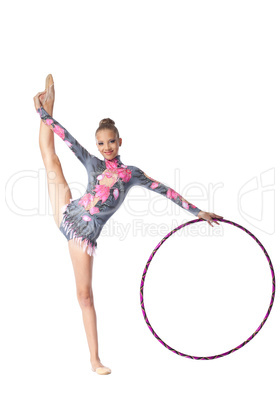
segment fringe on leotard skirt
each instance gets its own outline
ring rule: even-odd
[[[89,256],[96,255],[97,248],[97,244],[96,240],[90,240],[87,236],[85,229],[86,222],[81,221],[80,217],[77,219],[80,224],[79,225],[75,224],[75,218],[71,217],[71,221],[67,219],[66,209],[69,204],[62,206],[63,216],[60,226],[60,230],[65,236],[69,240],[73,239],[75,243],[82,248],[83,252],[87,252]],[[79,232],[86,233],[86,234],[84,235],[79,234],[77,230],[74,230],[73,225],[78,229],[79,228]]]

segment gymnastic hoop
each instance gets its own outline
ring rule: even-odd
[[[226,356],[236,351],[244,346],[252,339],[253,339],[263,326],[267,319],[269,315],[273,305],[275,296],[275,275],[273,267],[269,256],[267,252],[263,246],[260,242],[251,232],[240,225],[231,221],[220,218],[211,218],[215,220],[231,224],[241,229],[251,236],[259,245],[263,251],[268,261],[270,267],[272,278],[272,294],[268,310],[262,322],[254,333],[245,341],[238,346],[224,353],[218,355],[202,357],[200,356],[193,356],[182,353],[172,348],[163,341],[156,333],[153,329],[147,317],[144,305],[143,290],[144,292],[144,283],[148,268],[155,254],[162,244],[173,234],[177,231],[184,227],[197,222],[202,221],[206,221],[201,218],[199,219],[193,220],[183,224],[174,229],[163,238],[153,251],[149,258],[144,270],[141,281],[140,290],[140,302],[143,315],[146,323],[148,327],[157,340],[164,346],[171,351],[181,356],[192,359],[199,360],[211,360]]]

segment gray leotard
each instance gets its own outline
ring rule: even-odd
[[[73,239],[77,241],[89,255],[95,254],[95,248],[97,248],[97,240],[103,227],[107,221],[117,210],[121,205],[131,187],[137,185],[142,186],[148,189],[156,192],[166,197],[184,209],[197,216],[201,210],[187,201],[179,194],[171,188],[148,176],[138,167],[124,165],[120,159],[120,154],[111,160],[106,159],[102,160],[91,154],[59,123],[47,113],[45,109],[42,107],[37,109],[42,121],[60,137],[73,152],[85,167],[88,174],[88,182],[86,191],[84,195],[77,199],[71,201],[63,207],[63,217],[59,229],[68,240]],[[101,183],[104,178],[107,185]]]

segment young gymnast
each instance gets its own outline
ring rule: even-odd
[[[75,276],[77,296],[82,312],[83,320],[90,352],[90,360],[93,371],[99,374],[110,374],[111,370],[100,362],[98,350],[97,323],[92,290],[92,275],[93,257],[97,248],[97,240],[105,224],[121,205],[131,187],[135,185],[139,185],[163,195],[181,207],[199,218],[207,220],[210,225],[214,222],[212,218],[223,218],[221,216],[203,211],[187,201],[173,189],[150,177],[137,167],[123,163],[118,152],[122,142],[113,120],[108,118],[101,120],[95,134],[97,148],[102,156],[102,160],[89,153],[56,119],[52,118],[55,95],[53,78],[50,73],[46,79],[45,90],[35,95],[33,99],[36,110],[41,117],[39,140],[40,149],[47,174],[49,195],[56,224],[68,241],[68,246]],[[53,132],[57,134],[67,145],[86,168],[88,175],[88,182],[85,195],[73,201],[71,191],[65,179],[60,161],[55,151],[54,138]]]

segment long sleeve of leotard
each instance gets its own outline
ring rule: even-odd
[[[138,185],[144,187],[148,189],[156,192],[166,197],[184,209],[197,216],[201,210],[194,205],[185,200],[181,195],[171,188],[166,186],[158,181],[153,179],[145,174],[141,169],[135,167],[133,185]]]
[[[55,133],[60,137],[73,152],[76,156],[82,163],[86,167],[87,162],[92,156],[62,125],[46,112],[46,110],[42,107],[37,109],[42,121]]]

